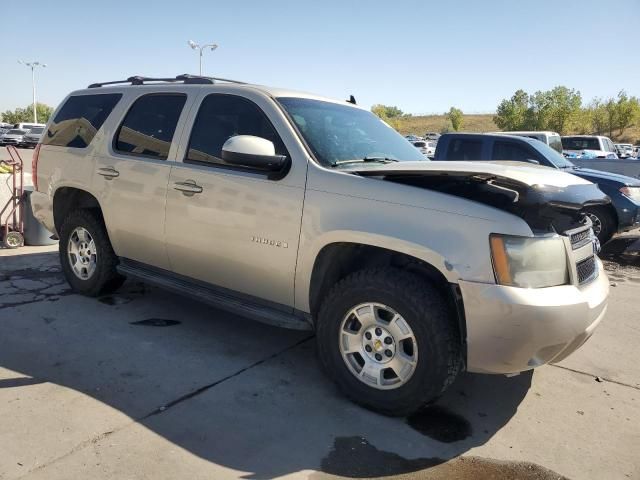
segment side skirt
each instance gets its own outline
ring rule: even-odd
[[[121,274],[194,299],[257,321],[279,327],[298,330],[312,330],[313,328],[310,314],[281,305],[273,306],[260,302],[260,300],[188,278],[174,273],[146,265],[132,260],[121,258],[117,270]]]

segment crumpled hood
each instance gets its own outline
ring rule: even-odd
[[[354,168],[344,170],[365,177],[373,177],[461,197],[507,211],[523,218],[533,230],[563,232],[580,224],[584,217],[584,209],[590,206],[609,204],[610,200],[595,184],[571,174],[556,169],[535,165],[529,165],[518,162],[471,162],[438,161],[434,162],[401,162],[376,166],[359,164]]]

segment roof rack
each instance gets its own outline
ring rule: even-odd
[[[97,88],[108,85],[125,84],[129,83],[132,85],[143,85],[149,82],[170,82],[168,83],[182,82],[185,84],[213,84],[218,81],[239,84],[246,84],[246,82],[216,77],[209,77],[186,74],[176,76],[175,78],[161,78],[137,76],[132,76],[125,80],[114,81],[90,84],[87,88]]]

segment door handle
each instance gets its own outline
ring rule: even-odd
[[[184,195],[188,196],[192,196],[203,191],[203,188],[195,183],[195,181],[191,180],[187,180],[183,182],[178,182],[174,183],[174,189],[183,192]]]
[[[110,180],[119,176],[120,175],[118,171],[111,167],[107,167],[105,168],[99,168],[97,172],[97,173],[102,176],[106,178],[104,179]]]

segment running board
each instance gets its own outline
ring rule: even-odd
[[[168,272],[125,259],[121,259],[116,271],[125,276],[135,278],[143,282],[183,295],[219,308],[223,310],[274,326],[298,330],[313,330],[309,314],[294,310],[290,313],[265,305],[254,303],[249,300],[243,300],[219,290],[214,287]]]

